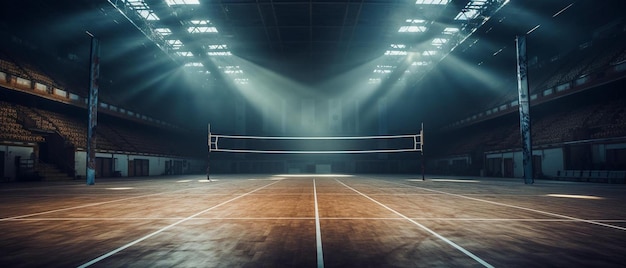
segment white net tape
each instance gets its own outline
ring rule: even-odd
[[[372,136],[348,137],[344,136],[332,137],[298,137],[254,136],[226,135],[217,135],[209,133],[209,152],[249,153],[284,154],[354,154],[377,153],[421,152],[423,143],[423,130],[420,134],[408,135],[394,135]],[[353,147],[348,149],[333,150],[331,149],[315,150],[301,149],[312,146],[325,148],[334,147]],[[364,150],[352,148],[356,145],[360,147],[364,145],[368,146],[372,146],[372,140],[376,140],[375,144],[377,148],[369,148]],[[261,147],[268,147],[267,141],[274,143],[275,147],[270,145],[268,149],[258,149]],[[219,146],[224,143],[228,143],[228,148],[223,148]],[[285,146],[289,149],[279,148],[275,148]],[[349,141],[351,146],[345,145]],[[298,141],[296,144],[292,141]],[[291,149],[295,147],[300,149]]]

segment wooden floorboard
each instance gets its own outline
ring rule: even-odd
[[[202,176],[179,176],[136,178],[98,179],[96,185],[89,186],[80,181],[47,183],[0,183],[0,267],[77,267],[84,265],[95,267],[574,267],[626,267],[626,185],[539,181],[527,186],[519,179],[429,177],[423,182],[420,176],[404,175],[387,176],[373,175],[346,176],[216,175],[211,183]]]

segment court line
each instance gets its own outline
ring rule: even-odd
[[[398,212],[387,206],[372,198],[349,186],[342,182],[337,179],[334,180],[339,183],[373,202],[379,205],[397,215],[405,219],[440,239],[460,251],[485,267],[493,268],[493,266],[480,258],[469,251],[446,238],[427,227],[408,217]]]
[[[265,188],[270,186],[281,181],[276,181],[271,183],[253,190],[244,194],[240,195],[218,204],[196,213],[186,218],[180,220],[174,223],[164,227],[156,231],[144,236],[129,243],[109,252],[94,259],[77,267],[82,268],[90,266],[119,252],[134,245],[171,228],[179,224],[187,221],[199,215],[221,206],[238,199]]]
[[[18,219],[35,216],[58,212],[76,209],[95,206],[112,203],[147,197],[151,196],[167,194],[172,193],[194,189],[198,188],[184,188],[186,189],[181,189],[173,191],[169,191],[163,192],[144,195],[136,196],[108,201],[89,204],[71,207],[52,210],[45,211],[29,214],[10,217],[4,218],[0,218],[0,222]],[[101,193],[97,195],[102,195]],[[108,196],[107,194],[103,196]],[[211,184],[214,185],[216,184]]]
[[[431,189],[400,183],[389,181],[383,179],[382,181],[389,183],[404,185],[424,190],[463,198],[492,204],[502,206],[524,210],[542,214],[562,218],[569,219],[575,221],[583,222],[587,223],[616,229],[626,231],[626,227],[622,227],[614,225],[604,223],[592,220],[588,220],[574,217],[555,213],[524,207],[502,203],[471,197],[463,195],[450,193]]]
[[[163,194],[167,193],[165,192],[163,193],[157,193],[139,196],[136,196],[127,198],[119,199],[108,201],[95,203],[84,205],[66,208],[51,210],[35,213],[23,215],[4,218],[0,218],[0,222],[3,221],[15,220],[23,218],[52,213],[82,208],[94,206],[111,203],[129,200],[140,198],[157,195]]]
[[[318,203],[315,177],[313,180],[314,199],[315,207],[315,221],[316,235],[317,257],[317,267],[319,268],[323,268],[324,266],[323,254],[322,245],[321,235],[320,220],[319,214]]]

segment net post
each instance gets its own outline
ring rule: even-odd
[[[207,161],[207,167],[206,171],[207,175],[207,180],[211,181],[210,178],[210,160],[211,144],[212,136],[211,138],[210,122],[208,125],[208,144]]]
[[[420,136],[420,146],[421,162],[422,180],[425,181],[425,165],[424,161],[425,161],[423,149],[424,141],[424,125],[422,121],[421,125]]]

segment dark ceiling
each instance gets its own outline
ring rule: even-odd
[[[219,41],[228,44],[229,49],[237,58],[314,88],[324,81],[380,58],[392,43],[408,43],[411,49],[417,49],[447,27],[459,27],[459,22],[453,19],[470,1],[466,0],[451,0],[445,7],[416,6],[414,0],[200,0],[200,4],[190,8],[168,7],[163,0],[145,0],[159,17],[161,23],[174,29],[174,36],[182,32],[181,20],[210,18],[211,23],[219,30]],[[7,38],[2,42],[3,54],[29,61],[45,62],[42,68],[72,87],[84,88],[89,51],[90,38],[86,30],[98,37],[102,44],[101,86],[106,100],[158,114],[158,107],[183,103],[190,98],[203,98],[199,92],[188,93],[185,88],[198,86],[183,79],[184,75],[177,72],[184,63],[166,54],[111,4],[123,1],[89,0],[14,0],[5,2],[0,12],[0,30]],[[563,51],[574,48],[597,34],[600,26],[623,23],[625,0],[545,0],[512,0],[472,34],[440,63],[435,62],[434,70],[428,70],[423,78],[406,85],[419,93],[412,93],[409,100],[428,109],[433,103],[421,103],[417,100],[429,92],[434,94],[432,98],[453,105],[455,101],[478,104],[481,99],[498,97],[504,93],[478,90],[472,93],[451,91],[450,88],[463,88],[492,87],[515,79],[515,37],[541,25],[529,35],[529,55],[540,59],[556,55]],[[416,16],[430,22],[428,30],[420,35],[399,35],[398,30],[406,19]],[[458,71],[457,60],[475,69],[494,74],[486,87],[486,82]],[[194,39],[182,33],[180,38],[193,51],[199,51],[211,37],[203,35]],[[206,82],[228,91],[228,86],[223,77],[213,77]],[[455,113],[451,112],[445,120],[453,120],[465,111],[460,109]],[[211,73],[216,74],[216,66],[209,66]],[[59,70],[58,62],[63,62],[63,70]],[[567,7],[558,17],[553,15]],[[454,71],[454,78],[450,80],[449,73]],[[181,111],[179,117],[187,112]]]

